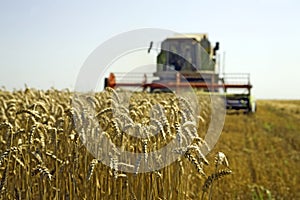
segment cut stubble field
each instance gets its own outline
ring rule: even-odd
[[[299,121],[300,117],[300,101],[259,100],[257,103],[257,113],[249,115],[237,114],[227,115],[223,132],[214,151],[222,150],[227,154],[233,174],[230,179],[222,179],[219,189],[220,198],[226,196],[228,200],[232,197],[239,199],[300,199],[300,169],[300,125]]]

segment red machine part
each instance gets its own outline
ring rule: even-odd
[[[116,77],[114,73],[110,73],[109,77],[108,78],[108,83],[107,85],[112,88],[121,87],[140,87],[144,89],[149,88],[154,88],[159,89],[168,87],[169,88],[185,87],[206,88],[214,89],[221,88],[227,89],[230,88],[244,88],[250,90],[253,86],[249,83],[221,83],[221,84],[202,82],[181,82],[180,75],[180,73],[177,73],[176,76],[175,81],[166,82],[160,83],[147,83],[147,77],[145,73],[144,76],[144,80],[141,82],[121,82],[117,83],[116,81]]]
[[[115,73],[110,73],[108,78],[108,82],[107,86],[113,88],[117,87],[116,86],[116,78],[114,74]]]

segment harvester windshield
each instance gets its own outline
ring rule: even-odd
[[[207,39],[199,41],[193,38],[170,38],[163,41],[161,47],[161,51],[157,58],[158,67],[157,72],[166,71],[174,71],[172,70],[181,71],[204,71],[202,70],[210,71],[214,71],[215,67],[214,63],[211,60],[211,50],[210,43]]]

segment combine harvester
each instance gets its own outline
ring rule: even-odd
[[[223,96],[226,103],[226,108],[230,110],[242,110],[247,113],[255,112],[256,108],[254,99],[251,96],[251,90],[252,86],[250,82],[250,75],[243,73],[229,74],[223,73],[219,73],[216,63],[217,57],[216,53],[219,48],[219,43],[217,42],[213,48],[210,42],[208,39],[207,34],[188,34],[186,35],[179,35],[167,38],[161,44],[160,52],[157,57],[156,70],[153,74],[148,75],[140,73],[126,75],[125,82],[121,77],[125,75],[121,73],[110,73],[109,77],[105,79],[104,87],[108,87],[117,88],[121,87],[125,88],[132,87],[139,87],[143,89],[143,91],[156,92],[166,92],[175,91],[179,88],[190,87],[207,92],[212,92]],[[152,41],[148,50],[148,54],[152,47],[153,43]],[[149,78],[153,80],[149,84],[147,81]],[[138,77],[143,79],[137,81]]]

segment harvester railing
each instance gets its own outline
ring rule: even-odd
[[[116,73],[109,76],[114,76],[114,84],[107,84],[114,87],[140,87],[145,89],[149,87],[157,89],[166,88],[192,87],[199,88],[207,88],[214,92],[216,88],[217,89],[224,88],[225,90],[234,88],[241,89],[247,89],[250,95],[250,89],[253,87],[250,83],[250,74],[245,73],[241,73],[233,74],[235,73],[222,74],[221,78],[217,81],[207,82],[202,81],[198,81],[192,82],[182,81],[182,77],[181,73],[177,72],[178,73],[174,73],[174,78],[169,81],[161,82],[162,83],[157,82],[153,82],[154,80],[158,80],[158,77],[153,76],[153,73]],[[212,78],[211,79],[212,81],[215,74],[211,74]],[[189,76],[192,77],[193,75]]]
[[[224,83],[225,84],[249,84],[250,86],[250,74],[248,73],[225,73],[220,75],[220,81],[221,79]]]

